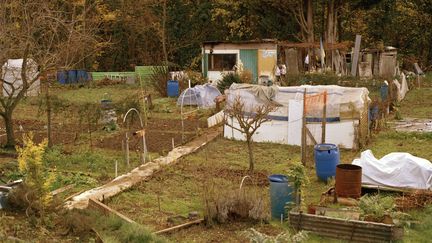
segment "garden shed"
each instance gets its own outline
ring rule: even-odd
[[[2,85],[3,89],[3,96],[16,97],[23,86],[23,81],[21,75],[22,67],[23,63],[23,59],[8,59],[8,61],[3,64],[2,68],[2,72],[1,76],[4,81]],[[36,62],[31,59],[27,59],[27,68],[26,75],[29,82],[38,76],[39,72],[38,71],[38,66]],[[28,89],[25,95],[28,96],[35,96],[39,95],[40,91],[40,81],[38,78]]]
[[[270,100],[277,104],[277,109],[268,115],[271,120],[262,124],[253,137],[253,141],[258,142],[270,142],[293,145],[301,145],[301,141],[303,120],[303,107],[305,107],[305,116],[306,126],[316,141],[321,141],[322,132],[323,110],[323,100],[325,100],[326,107],[325,126],[325,142],[335,144],[348,149],[358,148],[359,143],[363,139],[368,136],[368,114],[369,92],[367,88],[360,88],[344,87],[333,85],[326,85],[312,86],[308,85],[287,87],[283,87],[273,86],[273,95],[266,100],[261,94],[259,97],[257,89],[266,89],[267,87],[256,85],[233,84],[226,92],[227,98],[227,107],[229,107],[238,96],[244,104],[245,110],[245,114],[250,114],[256,106],[262,105]],[[227,117],[224,129],[224,137],[239,140],[245,140],[244,135],[230,126],[238,127],[237,121],[233,118]],[[309,144],[312,144],[311,140],[307,140]],[[306,104],[303,103],[306,96]]]
[[[233,42],[221,41],[212,41],[204,42],[202,46],[202,51],[203,55],[202,62],[202,70],[204,77],[208,78],[213,84],[222,78],[223,73],[234,71],[240,68],[249,71],[252,75],[252,82],[257,84],[260,77],[267,78],[274,81],[274,71],[277,64],[277,40],[270,40],[244,41]]]

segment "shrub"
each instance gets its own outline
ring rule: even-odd
[[[220,80],[217,86],[221,93],[224,93],[224,90],[229,88],[233,83],[242,83],[242,81],[240,77],[237,73],[230,72],[225,74],[224,73],[222,80]]]
[[[45,139],[40,145],[33,142],[33,136],[31,133],[28,135],[23,135],[23,148],[17,147],[18,157],[18,164],[20,172],[24,175],[24,181],[23,185],[14,190],[11,194],[11,204],[18,208],[25,208],[28,216],[33,215],[43,216],[45,209],[52,203],[52,197],[50,193],[50,186],[55,178],[47,172],[45,168],[46,166],[44,158],[47,146],[47,142]]]
[[[169,73],[169,68],[166,66],[155,66],[154,68],[153,66],[153,71],[150,77],[150,83],[153,88],[163,97],[167,97],[167,82],[170,78]]]

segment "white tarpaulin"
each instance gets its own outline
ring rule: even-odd
[[[363,151],[360,158],[355,160],[351,163],[362,167],[362,183],[365,184],[403,188],[422,189],[432,189],[432,166],[431,162],[425,159],[414,156],[408,153],[395,152],[387,155],[378,160],[374,156],[370,150]]]
[[[3,85],[3,96],[16,97],[20,91],[23,87],[23,82],[21,74],[22,70],[23,63],[23,59],[9,59],[2,67],[1,78],[4,80]],[[36,62],[31,59],[27,59],[27,71],[26,69],[27,82],[33,82],[27,90],[26,92],[26,96],[38,96],[40,89],[40,79],[33,81],[38,75],[38,66]]]

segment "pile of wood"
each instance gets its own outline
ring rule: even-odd
[[[431,191],[423,190],[419,190],[412,192],[408,193],[404,193],[400,196],[396,198],[395,199],[397,209],[403,211],[407,211],[412,209],[423,208],[427,206],[428,205],[432,204],[432,193]]]

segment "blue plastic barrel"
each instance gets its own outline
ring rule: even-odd
[[[282,215],[283,219],[285,219],[287,215],[286,214],[285,205],[289,202],[294,202],[295,198],[294,193],[294,189],[288,182],[288,178],[284,175],[277,174],[273,174],[268,177],[270,184],[271,214],[272,218],[280,220]]]
[[[340,159],[340,155],[338,147],[334,144],[330,144],[326,143],[327,144],[319,144],[315,145],[314,149],[315,161],[315,165],[317,177],[321,180],[326,181],[331,177],[335,177],[336,173],[336,167],[339,163]]]
[[[168,97],[178,97],[179,95],[179,82],[176,80],[169,80],[167,83],[167,93]]]
[[[77,70],[69,70],[68,73],[68,82],[69,84],[73,84],[77,83]]]
[[[77,70],[77,82],[80,83],[84,83],[88,81],[88,76],[87,71],[83,70]]]
[[[67,72],[63,70],[62,71],[58,71],[57,74],[57,81],[61,84],[66,84],[67,82]]]

